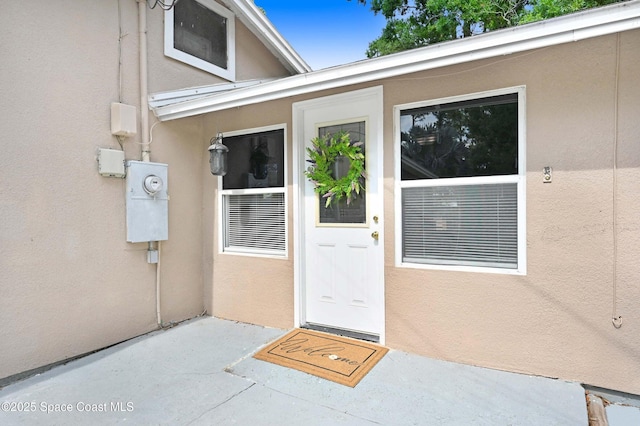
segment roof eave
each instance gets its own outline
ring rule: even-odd
[[[305,73],[312,71],[310,67],[283,37],[266,17],[255,5],[252,0],[232,0],[227,2],[229,7],[245,26],[274,54],[289,71],[296,74]]]
[[[155,115],[162,121],[187,117],[317,91],[341,87],[454,65],[546,47],[634,29],[640,28],[640,0],[627,2],[521,26],[483,34],[473,37],[435,45],[309,73],[289,77],[229,92],[208,96],[154,109]]]

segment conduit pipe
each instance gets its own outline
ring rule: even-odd
[[[147,5],[146,0],[137,0],[138,4],[139,55],[139,75],[140,97],[141,146],[141,160],[144,162],[150,162],[150,139],[149,118],[148,95],[148,76],[147,43],[147,22],[146,15],[147,11],[146,7]],[[161,282],[160,275],[161,256],[160,241],[154,248],[154,242],[148,242],[148,251],[158,250],[158,261],[156,265],[156,314],[158,327],[162,327],[160,295]]]
[[[138,0],[139,50],[139,74],[140,96],[141,135],[141,160],[145,162],[150,162],[150,146],[149,142],[150,138],[149,123],[148,93],[147,44],[146,0]]]
[[[612,304],[612,323],[614,327],[618,329],[622,327],[622,316],[618,314],[617,305],[617,295],[618,275],[617,271],[618,253],[618,222],[617,218],[618,212],[618,195],[617,174],[618,152],[619,124],[619,90],[620,68],[620,34],[618,32],[616,42],[616,55],[615,76],[614,99],[614,125],[613,148],[613,165],[612,212],[613,242],[613,251]]]

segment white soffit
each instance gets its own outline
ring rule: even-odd
[[[226,92],[201,96],[173,104],[152,109],[159,120],[164,121],[186,117],[318,91],[373,81],[386,78],[531,50],[640,28],[640,0],[634,0],[521,26],[504,29],[450,42],[442,43],[345,65],[293,76]]]
[[[231,83],[221,83],[212,85],[188,88],[184,89],[156,93],[149,95],[148,101],[150,109],[154,110],[161,107],[178,103],[194,99],[199,99],[205,96],[239,89],[276,80],[274,79],[258,79],[252,80],[239,81]]]

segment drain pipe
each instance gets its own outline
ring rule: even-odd
[[[150,138],[149,124],[148,91],[147,48],[147,31],[146,8],[146,0],[138,0],[139,52],[140,104],[141,126],[141,160],[144,162],[150,162],[150,146],[149,142]]]
[[[138,4],[139,55],[139,75],[140,97],[141,147],[141,160],[144,162],[150,162],[150,140],[149,117],[148,94],[148,73],[147,50],[147,17],[146,0],[137,0]],[[158,328],[162,327],[160,295],[160,259],[161,253],[160,246],[160,242],[148,242],[148,253],[157,250],[158,258],[156,265],[156,314]]]

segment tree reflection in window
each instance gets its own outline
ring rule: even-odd
[[[517,174],[518,144],[518,113],[517,94],[510,94],[439,105],[434,105],[407,110],[401,112],[401,132],[402,180],[503,175]]]

